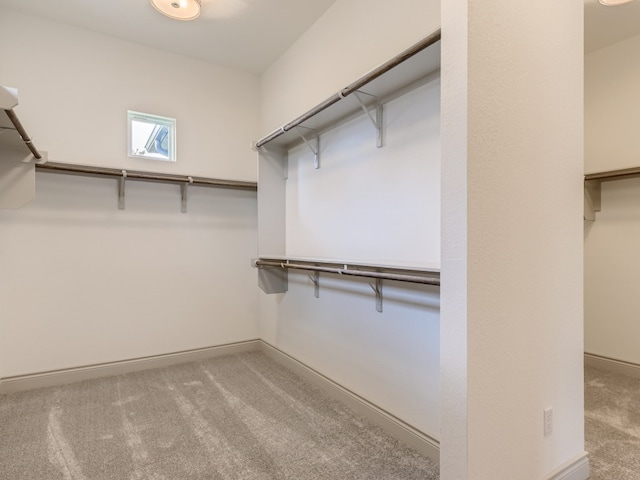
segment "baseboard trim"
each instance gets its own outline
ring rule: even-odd
[[[258,339],[240,342],[189,350],[112,362],[84,366],[10,377],[0,378],[0,394],[11,393],[39,388],[48,387],[64,384],[139,371],[170,366],[176,364],[203,360],[208,358],[245,352],[260,350],[260,345]]]
[[[402,420],[301,362],[285,352],[261,340],[252,340],[190,350],[92,365],[0,378],[0,395],[41,388],[48,387],[151,369],[165,367],[181,363],[199,361],[214,357],[253,351],[261,351],[274,360],[294,372],[332,397],[351,408],[380,427],[395,438],[435,461],[439,462],[439,442],[427,434],[418,430]]]
[[[545,480],[587,480],[590,475],[588,452],[583,452],[574,459],[562,465],[548,476],[543,478]]]
[[[584,360],[585,366],[588,366],[602,369],[629,376],[636,378],[640,378],[640,365],[625,361],[590,353],[584,353]]]
[[[439,454],[440,450],[438,440],[420,431],[381,408],[296,359],[292,356],[263,340],[259,340],[260,350],[268,356],[285,367],[293,371],[335,399],[346,405],[380,427],[395,438],[418,451],[423,455],[439,463]]]

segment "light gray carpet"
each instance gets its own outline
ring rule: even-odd
[[[640,480],[640,379],[630,377],[590,367],[585,367],[585,447],[590,456],[591,480]]]
[[[261,353],[255,352],[211,359],[200,362],[57,387],[0,396],[0,480],[185,480],[208,479],[253,480],[290,479],[435,480],[439,478],[437,465],[394,440],[382,431]]]

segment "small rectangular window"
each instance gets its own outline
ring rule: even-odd
[[[176,162],[176,119],[132,111],[128,111],[128,130],[129,134],[128,143],[128,157],[141,158]]]

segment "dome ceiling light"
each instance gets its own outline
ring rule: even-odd
[[[150,0],[153,7],[158,11],[168,17],[176,20],[187,21],[193,20],[199,17],[201,12],[201,5],[200,0]]]
[[[634,0],[599,0],[600,4],[604,5],[605,6],[617,6],[629,3]]]

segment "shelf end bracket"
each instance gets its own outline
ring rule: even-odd
[[[586,180],[584,186],[584,219],[590,221],[595,221],[597,212],[601,210],[601,180]]]
[[[360,91],[354,91],[354,96],[362,109],[372,122],[377,134],[376,147],[379,148],[383,147],[383,105],[379,102],[377,97],[373,95]],[[359,95],[366,95],[376,100],[375,108],[376,114],[374,118],[369,108],[365,104]]]
[[[182,183],[180,184],[181,196],[181,213],[187,213],[187,198],[188,186],[193,183],[193,179],[190,175],[188,178],[188,183]]]
[[[314,287],[314,296],[315,298],[319,298],[320,287],[320,283],[319,278],[320,280],[320,272],[316,271],[313,274],[308,276],[311,282],[313,283]]]
[[[127,175],[126,170],[122,170],[122,176],[118,178],[118,209],[123,210],[125,209],[125,183]]]
[[[298,134],[304,142],[314,155],[314,168],[318,170],[320,166],[319,163],[319,145],[320,137],[314,129],[307,129],[316,132],[314,139],[310,141],[303,134],[300,130],[300,128],[305,128],[307,127],[296,126],[296,130]]]
[[[371,284],[369,285],[376,294],[376,311],[382,314],[383,310],[383,296],[382,279],[377,277],[375,285]]]

